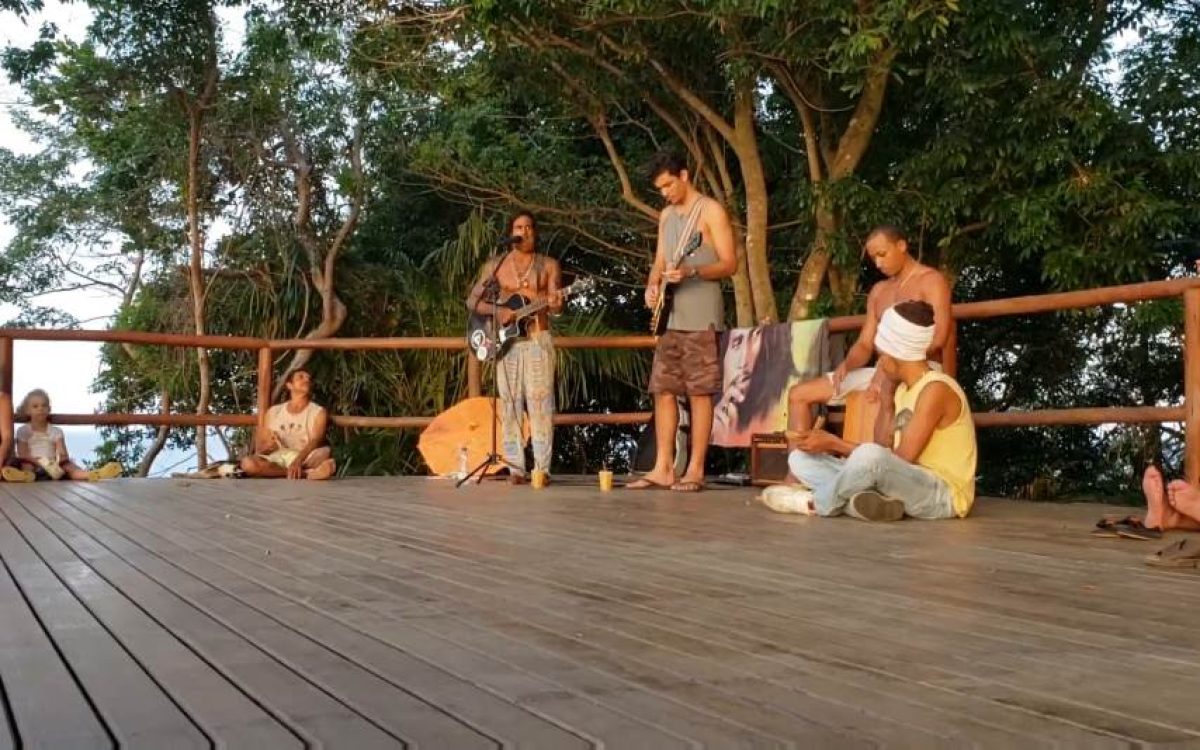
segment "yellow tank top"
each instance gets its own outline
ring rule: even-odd
[[[958,418],[949,426],[935,429],[916,463],[932,472],[947,483],[951,490],[954,510],[958,517],[966,517],[974,503],[977,454],[974,424],[966,397],[958,383],[943,373],[930,370],[911,389],[901,382],[898,386],[895,395],[895,428],[893,448],[898,447],[902,430],[914,412],[920,396],[925,387],[934,382],[942,382],[951,388],[960,400],[961,408]]]

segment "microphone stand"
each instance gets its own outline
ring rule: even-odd
[[[497,432],[499,392],[498,373],[501,364],[499,334],[500,327],[498,322],[500,287],[497,273],[505,258],[501,257],[493,266],[490,276],[484,284],[481,300],[493,303],[487,331],[490,350],[496,353],[493,366],[493,391],[495,395],[491,399],[490,444],[490,451],[482,462],[455,483],[455,487],[459,488],[474,476],[476,484],[480,484],[487,473],[487,469],[498,464],[509,468],[510,473],[517,468],[497,452]],[[507,247],[514,243],[510,241],[502,243]]]

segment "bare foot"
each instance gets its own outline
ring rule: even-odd
[[[704,488],[705,483],[703,474],[697,475],[686,471],[676,482],[671,485],[672,490],[688,492],[694,492],[699,491]]]
[[[640,478],[625,485],[626,489],[634,490],[653,489],[665,489],[670,487],[675,482],[675,478],[672,472],[657,472],[653,471],[644,475]]]
[[[334,459],[330,458],[325,460],[313,468],[306,471],[305,478],[312,480],[326,480],[333,476],[336,470],[336,465]]]
[[[1164,512],[1164,521],[1168,521],[1173,528],[1195,529],[1200,528],[1200,489],[1183,480],[1174,480],[1168,486],[1168,508]],[[1172,519],[1165,518],[1167,511],[1174,510]]]
[[[1163,478],[1157,467],[1151,465],[1146,468],[1143,476],[1142,487],[1147,504],[1147,511],[1144,522],[1145,527],[1159,529],[1164,528],[1165,515],[1171,512],[1165,495]]]

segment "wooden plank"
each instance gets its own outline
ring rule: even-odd
[[[205,661],[186,643],[105,581],[96,576],[91,585],[77,589],[77,595],[139,661],[161,686],[218,745],[230,747],[248,746],[278,748],[304,746],[303,740],[240,690],[212,665]],[[83,561],[95,570],[113,562],[108,552],[72,527],[44,505],[45,493],[39,499],[23,493],[15,498],[30,515],[38,519]]]
[[[185,543],[178,545],[171,541],[179,536],[167,530],[155,532],[148,526],[138,527],[130,522],[81,509],[86,514],[129,537],[136,535],[140,544],[204,577],[206,581],[227,591],[238,590],[238,596],[276,617],[290,627],[319,639],[323,645],[369,666],[370,671],[390,680],[405,680],[404,690],[415,692],[432,692],[444,712],[446,706],[456,706],[451,715],[467,714],[471,718],[461,719],[463,724],[481,726],[484,732],[515,736],[519,745],[568,747],[589,745],[586,739],[571,734],[545,720],[532,720],[531,716],[445,673],[441,673],[378,640],[344,625],[340,619],[321,614],[311,608],[299,606],[301,599],[311,599],[317,589],[303,585],[301,596],[293,599],[284,598],[274,579],[256,590],[246,584],[254,579],[237,575],[227,556],[221,564],[213,564],[203,557],[188,551]],[[436,744],[452,743],[457,747],[465,746],[464,736],[417,737]],[[386,713],[395,713],[397,706],[392,702],[383,707]],[[251,557],[262,559],[261,549],[256,547]]]
[[[0,497],[0,511],[9,522],[0,525],[0,555],[48,634],[117,742],[124,747],[208,747],[208,740],[151,677],[72,592],[93,584],[94,571],[76,561],[66,560],[48,533],[37,525],[10,497]],[[53,727],[32,727],[22,734],[35,742],[44,730],[53,732]]]
[[[292,628],[267,615],[254,601],[246,581],[236,581],[225,592],[212,579],[203,579],[183,565],[174,565],[148,546],[144,547],[83,514],[55,505],[56,510],[119,558],[128,561],[136,560],[140,571],[189,601],[200,610],[250,638],[296,672],[395,737],[431,747],[494,747],[497,743],[436,707],[416,698],[401,688],[379,677],[369,665],[347,658],[324,641],[328,633],[320,630],[305,632]]]
[[[826,523],[828,523],[827,521]],[[1110,659],[1109,661],[1111,661]]]
[[[513,694],[512,701],[524,710],[543,717],[560,716],[562,725],[614,747],[633,747],[662,748],[687,746],[680,736],[635,719],[623,710],[612,707],[585,692],[572,690],[564,684],[555,680],[553,671],[547,675],[535,674],[498,654],[497,644],[491,633],[465,648],[460,642],[446,641],[440,627],[422,627],[423,619],[400,621],[390,605],[381,609],[378,604],[362,602],[356,608],[340,600],[329,606],[348,622],[447,671],[461,673],[463,669],[472,669],[469,679],[497,695]],[[247,548],[247,557],[276,565],[285,557],[263,556],[259,545]],[[127,497],[111,510],[129,514]],[[313,588],[305,586],[309,602],[313,602]],[[205,539],[211,541],[214,535],[211,528],[205,531]],[[566,672],[573,675],[574,667],[565,667]],[[381,599],[377,591],[372,598],[377,602]],[[535,657],[540,666],[546,659]],[[317,596],[318,603],[328,601]]]
[[[119,567],[98,559],[95,566],[124,593],[153,617],[191,644],[210,663],[219,664],[244,692],[282,718],[309,743],[335,746],[339,740],[366,747],[395,747],[399,744],[396,739],[381,732],[335,699],[308,682],[237,633],[193,607],[173,592],[150,581],[133,566]]]
[[[528,592],[522,594],[522,592],[508,592],[508,594],[516,599],[524,601],[527,600]]]
[[[132,563],[214,613],[229,599],[274,624],[237,623],[252,638],[281,627],[310,638],[397,687],[497,738],[538,747],[565,737],[623,747],[713,745],[1124,746],[1137,743],[1190,744],[1200,741],[1200,723],[1188,698],[1200,689],[1200,635],[1189,613],[1200,600],[1194,577],[1148,570],[1139,564],[1147,546],[1091,539],[1086,531],[1102,508],[983,503],[967,522],[879,524],[776,516],[753,504],[750,490],[712,491],[689,497],[666,493],[601,493],[559,480],[540,493],[493,484],[456,492],[447,483],[421,479],[367,479],[332,482],[122,482],[72,486],[46,503],[45,522],[98,571],[100,547],[110,559]],[[1146,609],[1147,598],[1177,603],[1171,608]],[[500,726],[513,717],[522,723],[511,733]]]
[[[72,675],[54,648],[53,643],[10,574],[6,560],[0,553],[0,684],[18,735],[27,745],[36,740],[48,747],[99,748],[111,746],[111,738]],[[7,720],[0,723],[0,747],[11,748],[16,744]],[[0,525],[9,526],[8,518],[0,518]]]
[[[827,716],[830,712],[830,707],[826,705],[819,709],[814,709],[814,713],[823,713]],[[983,734],[988,731],[986,727],[979,725],[976,729],[976,734]],[[923,735],[924,745],[934,741],[930,736]],[[895,727],[891,727],[891,737],[895,738],[897,731]],[[1010,742],[1013,738],[1011,734],[1003,736]],[[857,717],[861,723],[862,718],[861,711],[857,713]],[[286,550],[280,549],[280,554]],[[788,691],[778,691],[786,694]],[[238,522],[240,526],[241,518]],[[528,600],[523,598],[523,601]]]

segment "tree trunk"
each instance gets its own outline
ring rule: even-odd
[[[191,296],[195,335],[205,335],[205,289],[203,271],[204,238],[200,227],[199,204],[199,167],[204,111],[200,103],[190,106],[189,117],[189,145],[187,169],[186,196],[187,219],[190,251],[189,266],[189,287]],[[199,393],[196,410],[197,415],[206,415],[211,398],[211,366],[207,351],[203,346],[196,349],[199,380]],[[203,469],[208,464],[206,426],[196,426],[196,441],[198,468]]]
[[[735,225],[735,237],[738,266],[732,279],[734,291],[736,320],[736,326],[741,328],[756,326],[756,319],[754,303],[748,272],[746,247],[742,237],[741,227]]]
[[[197,335],[205,335],[206,290],[203,269],[204,237],[200,224],[200,195],[202,186],[200,176],[201,147],[206,114],[216,95],[219,73],[217,55],[217,29],[215,16],[210,10],[207,16],[207,45],[204,51],[205,76],[202,89],[190,102],[187,93],[176,90],[188,119],[189,135],[185,195],[189,246],[189,287],[192,300],[194,331]],[[197,362],[200,385],[196,413],[202,415],[207,414],[211,397],[211,366],[206,348],[197,347]],[[197,426],[196,439],[198,468],[202,469],[208,464],[206,430],[205,426]]]
[[[330,241],[322,238],[312,224],[312,206],[315,192],[312,161],[289,125],[284,126],[283,135],[292,163],[291,167],[296,180],[297,207],[294,220],[297,235],[308,256],[311,279],[321,298],[321,322],[304,338],[317,339],[332,337],[339,331],[347,316],[347,308],[338,295],[336,288],[336,269],[339,258],[357,227],[365,198],[364,172],[361,159],[364,137],[361,120],[355,127],[349,151],[355,186],[348,214]],[[302,349],[296,351],[273,389],[273,398],[278,399],[283,391],[288,375],[311,360],[313,349]]]
[[[804,97],[798,96],[800,85],[787,69],[777,65],[773,68],[801,116],[809,159],[810,172],[815,178],[821,174],[814,154],[820,150],[826,163],[827,182],[825,188],[854,174],[870,143],[879,119],[896,49],[889,46],[877,52],[868,73],[854,111],[837,141],[837,150],[831,153],[825,145],[832,142],[832,118],[822,111],[822,138],[817,139],[816,128]],[[816,231],[811,251],[801,270],[789,310],[789,320],[808,318],[830,264],[830,244],[838,229],[839,223],[826,191],[818,192],[815,208]],[[851,300],[858,277],[846,275],[843,279],[843,288],[835,291],[835,300],[840,305],[848,296]]]
[[[746,76],[739,84],[736,95],[734,124],[735,136],[735,148],[742,174],[746,200],[746,230],[745,253],[753,304],[753,312],[757,323],[774,322],[779,318],[770,275],[768,256],[768,211],[769,205],[765,175],[755,132],[754,91],[755,79]]]
[[[801,269],[788,314],[788,320],[800,320],[809,318],[814,304],[819,294],[830,263],[829,244],[837,229],[836,217],[830,209],[826,198],[819,196],[817,200],[816,217],[816,231],[811,249]]]
[[[155,460],[165,446],[171,428],[167,425],[161,425],[157,430],[154,442],[143,456],[135,472],[134,477],[144,478],[148,476]],[[169,391],[163,390],[161,397],[161,412],[164,416],[170,414],[171,400]]]

